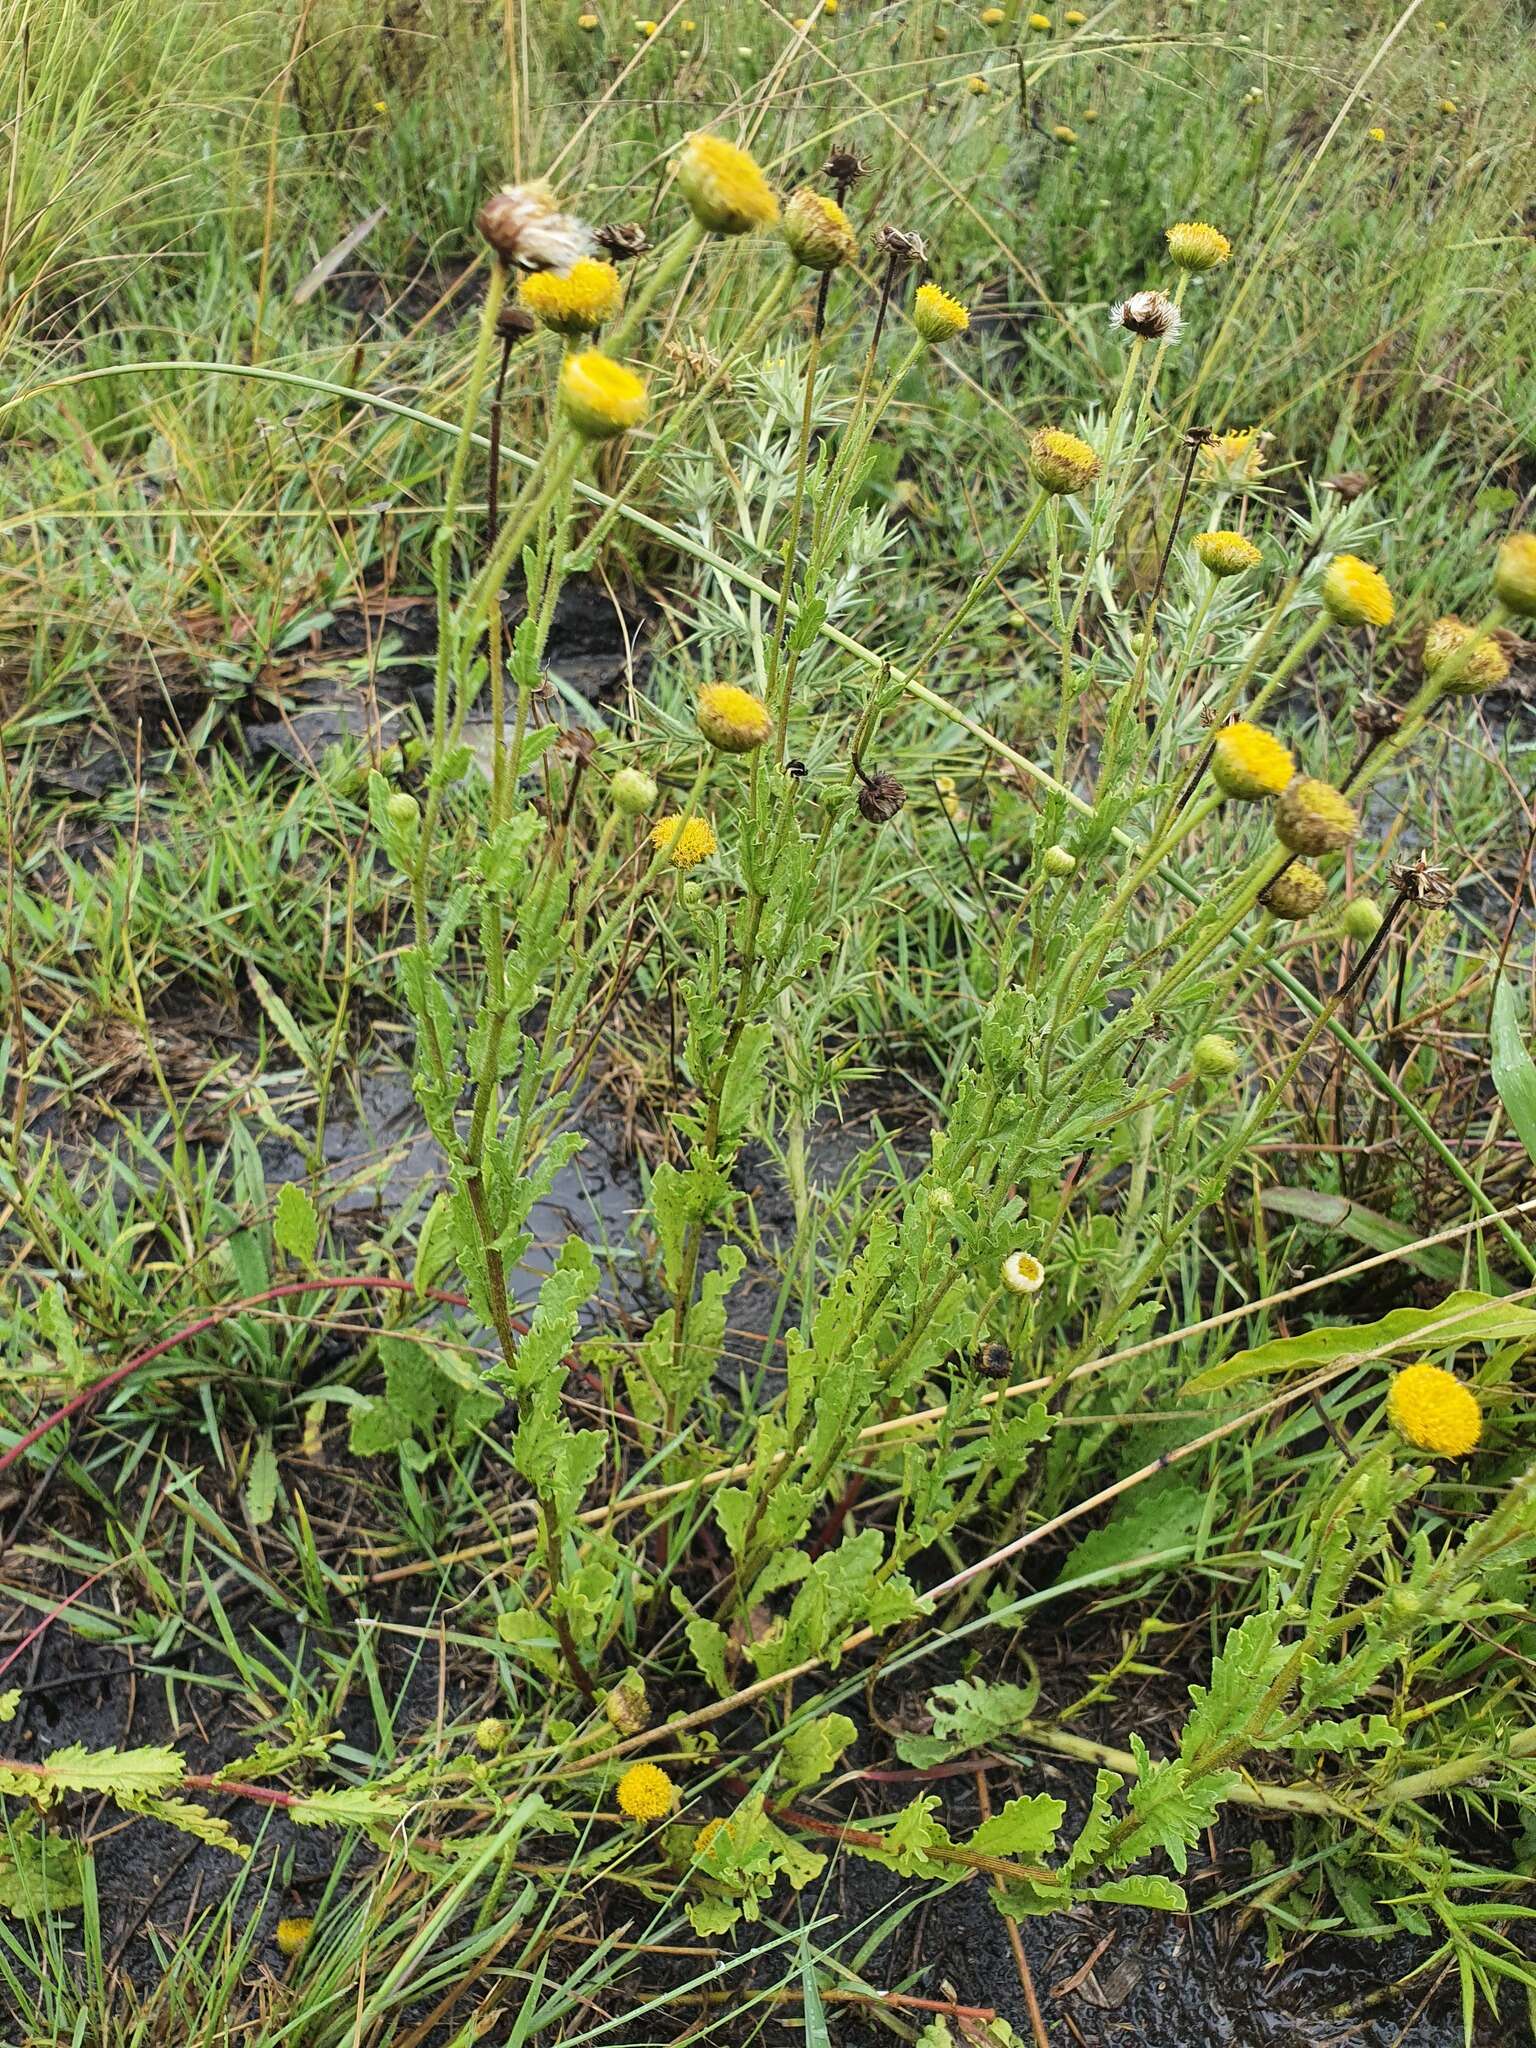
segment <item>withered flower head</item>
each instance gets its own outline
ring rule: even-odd
[[[591,254],[592,234],[584,222],[561,211],[550,185],[538,180],[521,186],[505,187],[488,197],[475,217],[478,228],[501,262],[509,267],[532,272],[552,270],[564,275],[578,259]]]
[[[867,175],[868,164],[855,150],[838,144],[831,149],[823,167],[823,175],[838,190],[839,198],[844,198],[853,185]]]
[[[537,324],[535,317],[521,305],[511,301],[505,301],[498,311],[496,321],[497,332],[508,344],[514,344],[526,338],[535,331]]]
[[[1389,880],[1393,891],[1410,903],[1426,908],[1440,908],[1450,903],[1454,892],[1449,871],[1420,853],[1411,860],[1393,863],[1389,869]]]
[[[1155,290],[1143,290],[1113,305],[1110,316],[1111,325],[1140,337],[1171,343],[1177,339],[1182,322],[1181,311],[1167,295]]]
[[[1364,471],[1342,471],[1324,480],[1322,487],[1336,494],[1347,503],[1355,501],[1371,487],[1371,479]]]
[[[594,230],[593,239],[613,262],[622,262],[632,260],[646,253],[652,244],[644,226],[636,222],[606,223]]]
[[[899,779],[885,771],[880,771],[863,781],[857,796],[857,805],[862,816],[872,824],[883,824],[896,816],[906,803],[906,792]]]
[[[926,248],[918,233],[902,230],[887,224],[880,229],[876,238],[879,247],[893,264],[902,267],[918,267],[926,265]]]
[[[1397,731],[1401,723],[1401,714],[1392,704],[1369,690],[1362,690],[1351,712],[1352,721],[1362,735],[1374,739],[1386,737]]]

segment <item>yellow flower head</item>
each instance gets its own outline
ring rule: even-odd
[[[1063,20],[1068,27],[1076,27],[1084,24],[1087,17],[1081,10],[1069,9],[1064,13]]]
[[[914,298],[913,321],[917,332],[924,341],[933,344],[949,339],[967,330],[970,324],[969,312],[961,302],[932,283],[925,283],[918,287]]]
[[[698,1830],[693,1843],[693,1853],[695,1857],[707,1855],[714,1842],[723,1832],[729,1839],[730,1829],[728,1820],[718,1817],[705,1821]]]
[[[1211,764],[1212,778],[1225,795],[1248,802],[1280,794],[1293,779],[1295,764],[1291,751],[1269,730],[1243,720],[1220,729],[1214,745]]]
[[[1454,116],[1458,111],[1457,103],[1448,98],[1441,101],[1439,110],[1443,115]]]
[[[1201,221],[1176,223],[1165,231],[1170,257],[1178,267],[1191,272],[1205,272],[1226,263],[1231,254],[1231,244],[1227,237],[1209,223]]]
[[[763,701],[750,692],[734,684],[717,683],[705,686],[699,693],[696,709],[697,722],[705,738],[719,750],[729,753],[748,753],[761,746],[772,735],[772,719]]]
[[[1004,1287],[1013,1293],[1030,1296],[1040,1291],[1045,1279],[1045,1269],[1037,1258],[1022,1249],[1007,1255],[1002,1264],[1001,1277]]]
[[[585,32],[590,33],[599,27],[599,17],[590,13],[583,13],[577,17],[577,27]]]
[[[1323,604],[1337,624],[1351,627],[1363,626],[1384,627],[1392,621],[1395,608],[1391,590],[1378,570],[1358,557],[1347,553],[1333,556],[1324,573],[1321,588]]]
[[[647,397],[644,383],[635,373],[595,349],[566,356],[559,374],[559,396],[565,415],[577,432],[585,438],[601,440],[614,437],[641,423],[647,414]]]
[[[1204,444],[1198,451],[1197,468],[1203,480],[1227,489],[1238,489],[1258,481],[1265,468],[1265,445],[1270,437],[1255,428],[1225,431]]]
[[[1385,143],[1387,138],[1385,129],[1380,126],[1373,126],[1367,131],[1368,137],[1372,142],[1379,144]]]
[[[685,820],[681,813],[674,813],[660,819],[649,835],[651,845],[668,854],[672,866],[681,869],[691,868],[714,854],[719,844],[708,822],[695,816]]]
[[[982,9],[979,18],[982,25],[991,28],[1002,26],[1006,20],[1006,12],[1002,7],[990,6]]]
[[[685,34],[692,34],[696,32],[698,23],[694,20],[684,18],[680,24],[681,32]]]
[[[1299,861],[1294,862],[1268,885],[1259,898],[1260,904],[1275,917],[1284,921],[1299,921],[1313,914],[1327,898],[1326,879],[1315,869]]]
[[[1497,554],[1493,580],[1494,594],[1509,611],[1524,617],[1536,616],[1536,532],[1522,532],[1508,536],[1501,544]]]
[[[1317,778],[1298,775],[1288,784],[1277,802],[1275,821],[1277,835],[1284,846],[1293,853],[1315,856],[1342,849],[1359,831],[1359,816],[1344,793]]]
[[[856,259],[858,251],[855,233],[843,209],[831,198],[806,185],[797,189],[785,206],[782,227],[785,242],[797,261],[814,270],[826,272]]]
[[[735,235],[771,224],[778,219],[778,202],[754,159],[745,151],[719,137],[703,133],[689,134],[677,156],[676,171],[679,186],[698,223],[714,232]]]
[[[824,16],[836,15],[839,10],[839,0],[823,0],[822,11]]]
[[[1423,653],[1423,667],[1427,676],[1441,680],[1441,687],[1451,694],[1471,694],[1498,685],[1508,677],[1510,665],[1501,645],[1493,637],[1481,636],[1455,616],[1438,618],[1427,630]]]
[[[292,1917],[279,1920],[275,1932],[276,1945],[283,1956],[292,1957],[302,1949],[311,1937],[315,1922],[311,1917]]]
[[[1216,577],[1228,577],[1241,574],[1257,566],[1262,560],[1261,550],[1245,536],[1233,530],[1217,530],[1200,533],[1194,541],[1195,552],[1204,566]]]
[[[969,91],[974,95],[984,95],[990,92],[990,87],[986,79],[978,74],[971,74],[966,81]]]
[[[1100,463],[1092,447],[1076,436],[1057,428],[1041,427],[1033,433],[1029,448],[1028,465],[1036,483],[1051,495],[1065,495],[1083,490],[1098,478]]]
[[[1049,16],[1039,12],[1029,14],[1027,26],[1038,32],[1049,32],[1052,26]]]
[[[1062,143],[1069,146],[1075,144],[1078,139],[1076,132],[1069,126],[1065,124],[1055,124],[1052,129],[1053,138]]]
[[[659,23],[649,18],[635,21],[635,28],[642,36],[648,39],[654,37],[659,31]]]
[[[1099,117],[1099,111],[1096,107],[1090,106],[1083,109],[1080,118],[1086,123],[1092,123],[1097,121]]]
[[[517,296],[524,309],[556,332],[567,336],[592,333],[617,314],[624,300],[624,284],[618,269],[609,262],[582,257],[563,276],[552,271],[536,272],[522,279]]]
[[[1437,1457],[1459,1457],[1476,1447],[1482,1432],[1481,1407],[1473,1391],[1442,1368],[1423,1362],[1408,1366],[1395,1374],[1387,1395],[1387,1415],[1407,1442]]]
[[[619,1780],[616,1794],[619,1807],[626,1816],[640,1822],[662,1819],[672,1810],[676,1800],[676,1788],[666,1772],[654,1764],[643,1762],[629,1766]]]

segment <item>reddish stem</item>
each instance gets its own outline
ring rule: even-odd
[[[72,1418],[143,1366],[234,1315],[273,1301],[319,1291],[373,1290],[379,1292],[415,1292],[415,1283],[405,1278],[360,1275],[347,1277],[319,1277],[287,1283],[235,1302],[224,1304],[131,1357],[126,1363],[73,1396],[67,1403],[31,1427],[14,1445],[0,1454],[0,1472],[4,1472],[41,1438],[59,1424]],[[424,1298],[460,1308],[469,1306],[465,1296],[441,1290],[425,1289]]]

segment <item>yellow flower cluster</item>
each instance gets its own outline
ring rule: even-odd
[[[798,262],[816,271],[828,271],[856,259],[857,241],[850,221],[835,200],[808,187],[801,187],[792,195],[785,208],[782,229],[786,244]]]
[[[703,133],[689,134],[678,154],[676,168],[677,182],[698,223],[713,232],[736,235],[776,222],[779,204],[752,156],[724,139]]]
[[[668,855],[672,866],[679,869],[691,868],[714,854],[719,846],[716,837],[708,822],[698,817],[685,818],[681,813],[673,813],[659,820],[649,835],[651,845]]]
[[[1324,572],[1321,590],[1324,605],[1335,622],[1348,627],[1385,627],[1394,617],[1395,604],[1389,586],[1376,568],[1353,554],[1341,553],[1333,557]]]
[[[1231,244],[1228,238],[1212,225],[1203,221],[1178,222],[1166,230],[1166,239],[1170,257],[1177,266],[1187,271],[1197,273],[1214,269],[1227,261],[1231,254]]]
[[[676,1788],[667,1773],[652,1763],[638,1763],[628,1767],[619,1780],[616,1792],[617,1802],[623,1813],[633,1820],[644,1822],[665,1818],[676,1802]]]
[[[730,753],[748,753],[761,746],[773,732],[772,719],[762,700],[752,693],[734,684],[709,684],[700,691],[696,708],[697,722],[705,738],[720,751]]]
[[[1291,780],[1295,770],[1293,754],[1271,731],[1246,721],[1237,721],[1221,729],[1215,741],[1211,765],[1213,778],[1225,795],[1249,802],[1280,794]]]
[[[560,402],[569,422],[583,438],[599,440],[611,438],[643,422],[647,412],[646,386],[635,373],[594,349],[567,356],[560,369],[559,386]]]
[[[1454,615],[1436,619],[1426,633],[1422,663],[1426,676],[1439,680],[1443,689],[1451,694],[1470,694],[1496,686],[1508,677],[1510,664],[1498,640],[1480,635]]]
[[[1204,444],[1197,453],[1197,469],[1203,480],[1228,489],[1238,489],[1258,481],[1264,471],[1264,448],[1268,437],[1255,428],[1225,431]]]
[[[1034,431],[1029,448],[1028,465],[1037,484],[1051,495],[1064,495],[1081,491],[1094,482],[1100,472],[1099,460],[1093,449],[1079,437],[1060,429],[1043,427]]]
[[[624,283],[617,268],[609,262],[582,257],[563,275],[553,271],[540,271],[522,278],[517,297],[525,310],[555,332],[568,336],[593,333],[618,313],[624,298]]]
[[[923,283],[914,296],[913,321],[917,332],[924,341],[934,345],[968,330],[970,323],[969,313],[961,302],[932,283]]]
[[[1359,818],[1353,806],[1341,791],[1315,777],[1295,776],[1281,793],[1276,808],[1276,832],[1282,844],[1294,853],[1316,856],[1344,848],[1359,830]]]
[[[1235,576],[1256,567],[1262,559],[1261,550],[1245,536],[1233,530],[1214,530],[1199,534],[1194,541],[1194,549],[1202,564],[1214,575],[1220,578]]]
[[[1415,1447],[1440,1457],[1460,1457],[1474,1448],[1481,1438],[1482,1412],[1475,1393],[1445,1369],[1423,1362],[1408,1366],[1394,1375],[1387,1397],[1388,1416],[1401,1435]]]

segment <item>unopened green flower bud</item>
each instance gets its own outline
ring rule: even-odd
[[[622,813],[637,816],[649,811],[656,803],[658,796],[657,784],[651,776],[634,767],[623,767],[614,774],[610,783],[610,795],[615,808]]]
[[[686,879],[680,886],[679,893],[684,906],[690,909],[702,908],[706,900],[706,892],[703,884],[696,879]]]
[[[1193,1069],[1201,1078],[1211,1081],[1223,1081],[1231,1078],[1240,1065],[1240,1055],[1236,1046],[1228,1039],[1218,1034],[1210,1033],[1201,1036],[1193,1045],[1191,1057]]]
[[[395,792],[386,801],[386,813],[391,823],[401,830],[409,830],[417,827],[420,817],[420,807],[416,798],[405,792]]]
[[[1352,898],[1345,904],[1341,918],[1342,931],[1352,940],[1364,944],[1375,938],[1384,920],[1382,910],[1372,898],[1362,896]]]
[[[1045,849],[1041,862],[1048,876],[1063,878],[1072,874],[1077,866],[1075,856],[1064,846],[1056,842]]]
[[[476,1747],[486,1754],[494,1754],[504,1746],[510,1732],[508,1724],[505,1720],[488,1716],[477,1724],[474,1737]]]

